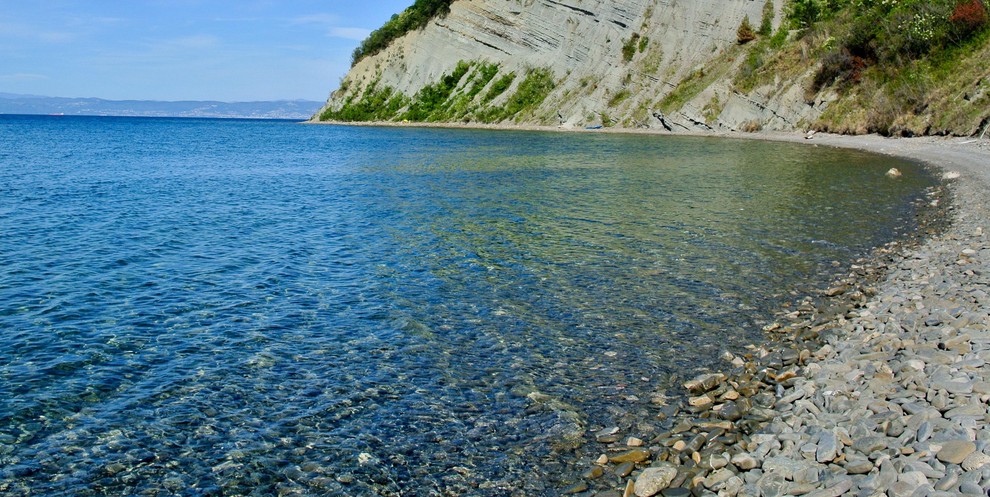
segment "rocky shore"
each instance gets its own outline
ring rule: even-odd
[[[815,136],[813,144],[857,148],[922,160],[940,168],[949,188],[945,198],[931,191],[929,202],[949,204],[944,217],[951,223],[910,246],[892,244],[879,250],[873,258],[852,263],[847,275],[820,293],[782,311],[767,329],[769,342],[740,357],[725,354],[726,369],[685,381],[688,404],[664,411],[672,415],[660,421],[665,432],[646,440],[611,426],[594,433],[603,453],[567,493],[603,496],[841,496],[913,496],[988,495],[990,484],[990,236],[990,148],[985,141],[933,138],[887,140],[877,137]],[[795,141],[804,139],[800,134],[760,135],[762,139]],[[605,479],[613,489],[595,492]]]
[[[602,453],[563,494],[603,497],[656,496],[836,497],[841,495],[911,497],[990,494],[990,220],[990,140],[932,137],[908,138],[791,133],[675,133],[791,142],[858,149],[925,162],[945,178],[946,192],[931,192],[929,202],[944,206],[941,218],[948,226],[923,225],[914,243],[896,242],[878,250],[872,259],[855,261],[844,278],[777,315],[777,320],[766,328],[768,341],[741,357],[725,354],[725,369],[684,382],[686,404],[663,407],[657,421],[662,432],[647,435],[607,426],[592,434]],[[533,126],[426,124],[430,127],[474,128],[545,131],[669,134],[655,130],[623,129],[592,130]],[[419,127],[423,124],[367,123]]]

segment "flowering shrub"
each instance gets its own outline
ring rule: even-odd
[[[955,28],[964,36],[968,36],[984,27],[990,20],[986,8],[980,0],[970,0],[958,4],[949,19]]]

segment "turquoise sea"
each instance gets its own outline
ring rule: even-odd
[[[600,453],[592,433],[606,426],[654,427],[663,408],[650,400],[679,393],[671,383],[718,363],[719,352],[763,341],[761,327],[780,304],[825,285],[843,264],[912,229],[917,202],[937,180],[915,164],[869,154],[798,145],[721,139],[468,130],[315,126],[279,121],[0,116],[0,494],[8,496],[239,495],[555,495]],[[904,172],[898,181],[883,176],[891,166]]]

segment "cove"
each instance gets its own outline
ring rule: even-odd
[[[914,217],[936,179],[918,164],[861,152],[727,139],[434,129],[301,126],[289,122],[1,116],[0,145],[0,324],[5,338],[0,344],[0,484],[11,494],[270,494],[289,488],[305,495],[553,494],[602,427],[650,423],[662,409],[658,400],[674,394],[673,379],[693,376],[715,364],[722,349],[737,352],[764,339],[761,329],[771,311],[798,294],[823,287],[840,266],[914,230]],[[883,174],[893,166],[904,173],[894,181]]]

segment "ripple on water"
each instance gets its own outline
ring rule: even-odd
[[[296,492],[306,495],[543,495],[556,493],[579,460],[592,460],[589,434],[605,426],[646,426],[659,408],[649,400],[668,395],[672,374],[688,375],[715,362],[719,351],[759,340],[759,318],[794,288],[811,288],[825,280],[832,260],[847,260],[909,226],[912,200],[934,181],[921,168],[898,162],[903,178],[892,182],[883,176],[894,160],[859,153],[779,144],[648,137],[297,126],[288,123],[203,120],[1,117],[0,156],[15,162],[0,171],[0,268],[0,489],[7,495],[265,495]]]

